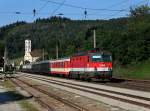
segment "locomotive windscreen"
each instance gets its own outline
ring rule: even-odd
[[[112,59],[111,55],[99,54],[95,55],[92,55],[91,59],[93,60],[91,61],[98,62],[108,62],[112,61]]]

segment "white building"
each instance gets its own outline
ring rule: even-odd
[[[26,41],[25,39],[25,50],[24,61],[35,62],[40,56],[41,58],[41,54],[42,54],[40,50],[35,50],[31,52],[31,40],[27,39]]]
[[[31,53],[31,40],[27,39],[26,41],[25,39],[25,50],[24,61],[27,61],[32,62],[32,57],[30,53]]]
[[[31,40],[27,40],[29,39],[25,40],[25,53],[30,53],[31,51]]]

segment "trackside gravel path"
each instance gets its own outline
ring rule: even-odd
[[[133,90],[129,89],[113,87],[103,85],[81,82],[72,80],[60,79],[52,77],[48,77],[36,75],[28,76],[30,74],[26,74],[26,76],[22,76],[31,80],[36,81],[42,84],[48,85],[63,90],[77,94],[92,99],[103,102],[112,106],[118,106],[126,110],[135,111],[149,111],[150,109],[150,94],[149,92]],[[83,87],[81,86],[88,86],[87,88]],[[36,78],[35,78],[31,76],[36,76]],[[39,79],[41,78],[45,78],[45,80],[43,79]],[[92,89],[95,88],[97,89]],[[101,90],[98,90],[99,89]],[[116,92],[118,93],[115,93]]]
[[[12,92],[8,92],[10,91],[5,90],[5,88],[0,85],[0,111],[24,111],[16,101],[17,100],[14,100],[11,96],[10,98],[10,93],[14,93]]]

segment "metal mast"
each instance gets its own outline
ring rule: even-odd
[[[58,43],[56,46],[56,58],[57,60],[59,55],[58,50]]]
[[[96,48],[96,30],[94,28],[93,32],[93,36],[94,48]]]
[[[7,53],[7,47],[5,45],[4,56],[4,72],[6,72],[6,65],[8,64]]]

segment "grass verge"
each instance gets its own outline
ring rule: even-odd
[[[114,67],[114,71],[113,73],[115,77],[127,78],[132,79],[139,79],[150,80],[150,58],[149,60],[141,62],[135,64],[131,64],[127,66],[116,66]]]
[[[29,102],[27,98],[22,95],[17,92],[19,91],[16,91],[15,87],[11,81],[9,80],[7,80],[3,82],[2,85],[4,87],[9,91],[9,95],[11,99],[16,100],[21,107],[22,109],[23,107],[24,111],[39,111],[33,104]]]

